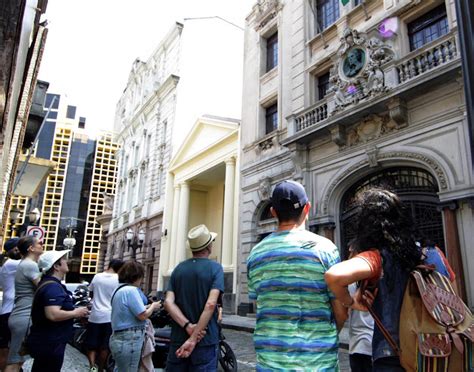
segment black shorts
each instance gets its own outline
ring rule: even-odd
[[[5,314],[1,314],[0,317],[0,348],[9,348],[9,347],[11,336],[10,330],[8,324],[8,320],[11,313],[7,313]]]
[[[85,345],[88,350],[93,350],[108,349],[109,345],[109,339],[112,333],[111,323],[94,323],[88,322],[87,329],[85,339]]]

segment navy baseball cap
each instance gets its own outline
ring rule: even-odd
[[[281,203],[283,200],[287,200],[293,205],[294,209],[300,208],[307,204],[309,200],[306,194],[304,187],[299,183],[291,180],[287,180],[277,184],[274,189],[272,194],[271,201],[274,208],[278,209],[282,206]]]
[[[19,240],[19,238],[15,237],[16,238],[11,238],[7,240],[4,244],[4,250],[8,252],[9,251],[13,249],[18,246],[17,245]]]

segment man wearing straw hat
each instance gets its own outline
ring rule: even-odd
[[[224,290],[224,278],[222,265],[208,258],[212,251],[212,244],[218,234],[209,231],[205,225],[199,225],[189,230],[187,242],[193,257],[182,262],[175,268],[171,276],[165,302],[165,308],[173,319],[170,351],[168,355],[167,370],[175,372],[193,370],[204,370],[208,371],[217,370],[217,350],[218,342],[217,303],[219,297]]]

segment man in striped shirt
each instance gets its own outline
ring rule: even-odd
[[[247,260],[249,298],[257,301],[257,321],[254,336],[254,340],[257,357],[257,371],[293,370],[302,371],[338,371],[338,328],[341,328],[347,316],[347,311],[335,298],[328,288],[323,275],[333,265],[340,261],[338,248],[329,240],[304,229],[311,205],[302,184],[292,181],[284,181],[276,185],[271,197],[272,205],[271,212],[278,220],[278,230],[267,237],[253,248]]]

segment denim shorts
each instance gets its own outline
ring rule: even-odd
[[[187,358],[178,358],[175,353],[179,346],[171,345],[168,356],[166,367],[166,371],[171,372],[183,372],[187,371],[200,372],[213,372],[217,371],[217,364],[218,360],[217,345],[201,346],[196,346],[191,355]]]
[[[138,371],[141,358],[142,347],[143,347],[145,336],[145,327],[134,327],[127,329],[115,332],[110,336],[109,346],[113,357],[115,361],[115,371],[120,372],[133,372]]]

